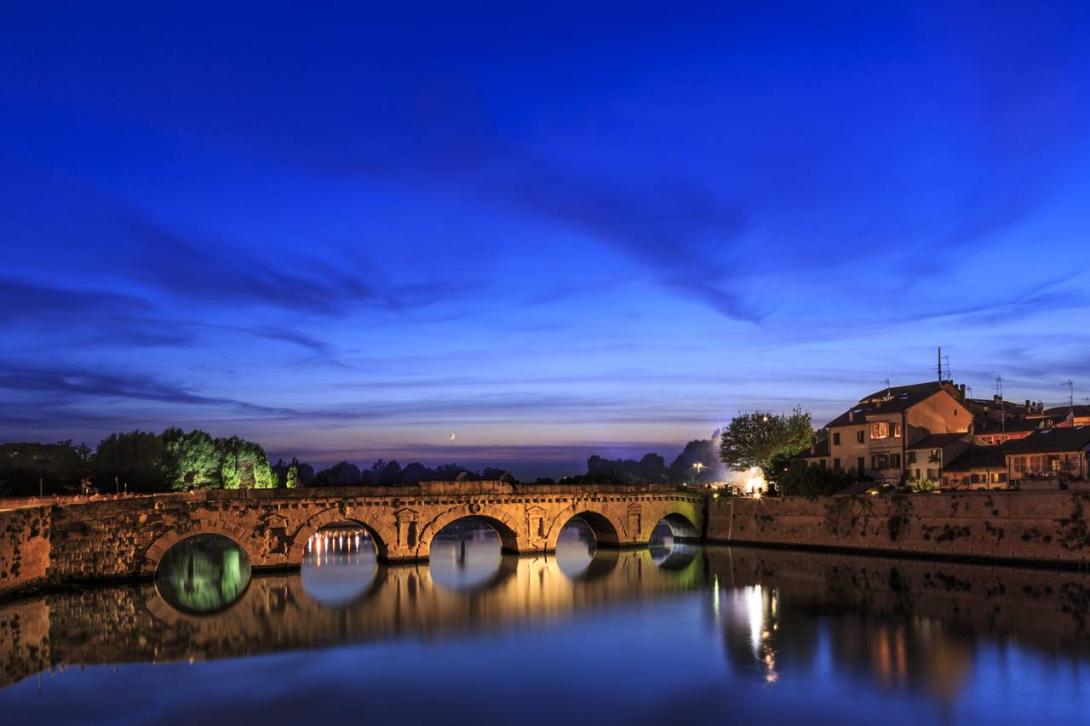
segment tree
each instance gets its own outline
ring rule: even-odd
[[[342,461],[332,467],[318,472],[316,476],[316,484],[319,486],[359,486],[361,482],[361,473],[359,468],[355,465],[345,461]]]
[[[222,487],[228,489],[251,488],[275,488],[276,478],[269,465],[267,457],[262,447],[252,442],[246,441],[238,437],[231,437],[226,439],[216,439],[214,443],[220,454],[220,473],[219,477]]]
[[[299,474],[298,467],[294,462],[287,468],[285,483],[286,488],[297,488],[299,485]]]
[[[167,455],[168,479],[170,486],[176,490],[217,487],[222,485],[221,472],[221,452],[215,441],[208,433],[198,430],[185,432],[177,428],[166,429],[162,435]]]
[[[132,432],[111,434],[100,442],[93,457],[93,470],[97,485],[104,491],[115,491],[115,478],[118,483],[127,485],[127,491],[144,492],[162,491],[168,488],[168,471],[167,450],[162,436],[151,432],[133,431]]]
[[[400,465],[396,460],[392,460],[383,465],[380,470],[376,470],[377,476],[377,483],[373,478],[373,482],[383,486],[395,486],[400,483],[402,475],[402,470]]]
[[[668,472],[668,482],[675,484],[722,481],[726,477],[720,457],[718,443],[718,433],[711,439],[690,441],[670,465]]]
[[[773,457],[779,454],[795,455],[809,448],[813,433],[810,414],[796,407],[790,414],[784,415],[759,411],[734,417],[721,435],[720,456],[724,464],[735,470],[744,470],[756,466],[764,470],[769,468]]]
[[[810,464],[799,456],[789,457],[778,455],[770,467],[771,475],[766,475],[766,479],[780,492],[785,495],[817,496],[834,494],[841,491],[854,482],[854,478],[842,472]]]
[[[666,481],[667,477],[667,471],[664,458],[660,455],[656,453],[648,453],[639,460],[636,470],[641,483],[662,483]]]

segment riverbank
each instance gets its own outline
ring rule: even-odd
[[[709,501],[707,539],[714,542],[972,561],[979,560],[1076,568],[1090,565],[1090,493],[1003,491],[995,490],[885,496],[714,498]]]

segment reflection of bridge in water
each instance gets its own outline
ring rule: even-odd
[[[310,594],[299,575],[256,577],[236,604],[214,615],[194,616],[170,608],[149,584],[64,593],[0,604],[0,684],[9,684],[43,670],[70,665],[224,658],[405,637],[430,639],[459,634],[540,625],[641,600],[669,598],[699,591],[709,621],[718,629],[733,675],[773,682],[784,674],[831,667],[891,688],[925,692],[948,701],[963,687],[974,667],[981,642],[1012,643],[1057,657],[1090,655],[1090,576],[1073,573],[757,549],[676,546],[668,552],[601,550],[580,569],[565,574],[555,556],[501,557],[493,574],[474,588],[457,590],[438,583],[428,565],[378,566],[367,587],[336,607],[324,606]]]
[[[307,592],[299,575],[273,575],[254,578],[238,602],[220,612],[202,616],[186,614],[168,605],[151,584],[95,589],[14,602],[0,608],[0,683],[11,683],[40,670],[73,664],[148,662],[234,657],[388,639],[403,635],[428,638],[449,634],[545,622],[635,599],[667,597],[693,589],[705,580],[700,560],[690,559],[688,568],[661,570],[647,550],[600,550],[581,573],[571,578],[561,571],[554,556],[523,557],[503,555],[493,576],[471,590],[456,590],[437,583],[428,564],[378,566],[372,581],[359,595],[337,607],[324,606]]]

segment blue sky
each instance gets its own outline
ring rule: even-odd
[[[0,324],[0,440],[97,440],[110,431],[178,425],[255,438],[274,456],[295,454],[317,463],[378,458],[507,465],[526,475],[578,470],[586,454],[627,455],[654,448],[668,457],[745,409],[808,407],[819,423],[882,383],[927,380],[941,344],[956,378],[987,396],[1002,373],[1008,397],[1064,401],[1069,377],[1079,398],[1090,395],[1089,166],[1090,10],[1083,3],[761,3],[725,4],[552,4],[539,8],[440,4],[318,13],[284,3],[235,9],[195,3],[179,10],[111,4],[77,7],[8,3],[0,13]]]

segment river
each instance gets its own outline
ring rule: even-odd
[[[651,548],[619,551],[596,548],[589,529],[569,527],[553,555],[521,558],[501,554],[496,535],[484,525],[466,521],[444,531],[433,545],[430,562],[392,566],[379,565],[366,532],[343,525],[313,537],[301,572],[254,575],[243,553],[226,539],[185,541],[165,559],[154,582],[73,590],[0,603],[0,723],[9,724],[84,723],[422,723],[530,724],[877,723],[1071,723],[1090,720],[1090,576],[1075,573],[689,544],[659,532]]]

